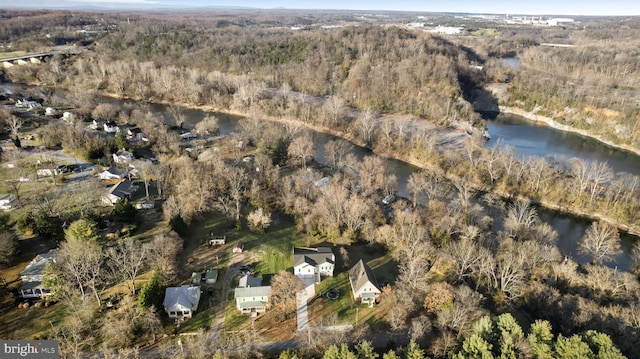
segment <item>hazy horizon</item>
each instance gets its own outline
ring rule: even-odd
[[[640,16],[640,2],[636,1],[615,0],[606,2],[590,0],[582,1],[562,1],[542,0],[535,2],[517,2],[501,0],[483,1],[461,0],[455,2],[398,0],[393,2],[377,0],[362,1],[314,0],[247,0],[241,1],[181,0],[62,0],[58,1],[44,0],[24,0],[18,2],[14,0],[0,0],[0,8],[29,9],[87,9],[124,10],[181,9],[185,10],[203,7],[227,7],[267,9],[335,10],[436,12],[489,14],[542,15],[610,16]]]

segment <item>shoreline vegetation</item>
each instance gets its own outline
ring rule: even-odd
[[[640,238],[640,227],[619,222],[603,213],[583,211],[572,205],[564,205],[542,199],[530,199],[532,203],[548,209],[573,215],[580,218],[591,220],[600,220],[610,223],[626,233]],[[501,113],[516,115],[531,121],[538,122],[562,131],[573,132],[602,142],[610,146],[640,155],[640,150],[625,148],[601,139],[597,136],[591,135],[588,132],[557,123],[550,118],[517,108],[504,106],[499,106]],[[261,118],[272,122],[283,123],[294,121],[298,124],[314,131],[328,134],[349,141],[355,145],[365,148],[369,148],[355,137],[341,131],[337,131],[327,127],[309,123],[296,119],[283,119],[262,114]],[[372,153],[379,156],[404,162],[421,169],[430,169],[429,165],[417,159],[399,155],[398,153],[391,153],[371,148]],[[251,114],[231,109],[223,109],[208,105],[194,105],[186,103],[180,103],[177,105],[187,108],[246,117]],[[513,199],[513,196],[497,189],[489,190],[506,200]],[[125,100],[134,100],[136,99],[111,93],[101,93],[105,96]],[[169,105],[167,101],[153,102],[153,103]],[[455,177],[447,172],[446,177],[450,180]],[[394,116],[380,115],[380,118],[394,118]],[[457,129],[451,128],[449,130],[464,132]]]
[[[593,139],[606,145],[613,148],[629,152],[640,156],[640,149],[634,147],[626,144],[617,144],[611,141],[605,139],[600,136],[592,134],[591,132],[559,123],[551,118],[543,115],[539,115],[531,111],[527,111],[523,109],[514,107],[500,105],[499,107],[500,113],[516,115],[530,121],[543,124],[549,127],[562,131],[574,133]]]

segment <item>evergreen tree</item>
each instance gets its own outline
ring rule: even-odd
[[[492,346],[489,342],[485,340],[478,334],[474,333],[465,339],[462,346],[462,350],[456,354],[451,357],[457,359],[469,358],[473,358],[492,359],[493,355],[491,351],[492,350]]]
[[[602,359],[620,359],[625,358],[619,350],[619,349],[615,347],[610,337],[606,334],[598,332],[593,330],[589,330],[583,334],[583,340],[587,343],[595,355],[595,358]]]
[[[553,333],[551,332],[552,328],[550,323],[545,320],[537,320],[530,326],[530,332],[527,338],[527,341],[535,357],[541,359],[549,359],[553,358]]]
[[[146,282],[140,290],[138,297],[138,306],[143,307],[149,307],[153,305],[157,309],[162,308],[163,294],[163,288],[161,287],[157,273],[154,272],[150,279]]]
[[[273,165],[283,166],[286,162],[288,158],[288,148],[290,143],[290,139],[285,137],[281,137],[276,140],[271,149],[269,155],[272,160]]]
[[[425,350],[421,349],[412,339],[407,347],[405,351],[405,358],[408,359],[423,359],[425,358],[424,351]]]
[[[578,359],[593,358],[594,355],[587,343],[585,343],[579,335],[574,335],[570,337],[565,337],[559,334],[554,347],[556,357],[566,359]]]
[[[379,354],[375,352],[373,347],[370,342],[365,340],[361,342],[355,346],[356,354],[358,359],[377,359],[379,356]]]
[[[71,223],[65,231],[65,239],[68,241],[81,240],[94,241],[98,239],[99,237],[97,225],[94,221],[86,219],[80,219]]]
[[[299,358],[295,352],[291,350],[286,350],[282,352],[281,352],[277,359],[299,359]]]

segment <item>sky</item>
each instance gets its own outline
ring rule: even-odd
[[[595,16],[614,15],[621,16],[640,15],[640,0],[584,0],[580,1],[548,0],[458,0],[451,1],[435,0],[324,0],[164,0],[0,0],[0,9],[21,7],[58,9],[63,8],[106,7],[111,9],[135,7],[141,9],[149,9],[167,7],[186,9],[191,7],[210,6],[222,6],[245,7],[268,9],[277,8],[300,9],[334,9],[357,10],[386,10],[428,12],[449,12],[539,15],[586,15]]]

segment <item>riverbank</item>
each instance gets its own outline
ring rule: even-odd
[[[499,106],[500,113],[515,115],[537,123],[541,123],[558,130],[575,133],[585,137],[591,138],[613,148],[627,151],[636,155],[640,155],[640,149],[624,144],[617,144],[611,141],[605,139],[600,136],[593,134],[586,130],[576,128],[559,123],[551,118],[518,108],[506,106]]]
[[[561,212],[592,221],[600,220],[610,223],[623,231],[640,238],[640,227],[618,222],[604,213],[588,212],[570,204],[563,205],[543,199],[532,201],[532,203],[544,208]],[[464,148],[464,142],[468,136],[467,132],[457,129],[438,126],[425,120],[415,120],[422,126],[426,126],[433,131],[438,131],[439,140],[435,147],[438,152],[444,152],[443,146],[448,146],[448,150],[459,150]],[[272,116],[260,115],[267,121],[286,124],[293,122],[312,131],[331,135],[345,140],[359,147],[367,148],[365,143],[351,134],[316,124],[312,124],[296,119],[285,119]],[[504,113],[509,113],[565,131],[575,132],[588,137],[592,137],[568,126],[560,124],[547,117],[538,115],[516,108],[504,107]],[[417,168],[429,170],[432,166],[419,159],[392,151],[382,151],[378,148],[371,148],[372,153],[379,156],[404,162]],[[210,112],[217,112],[242,117],[246,117],[251,114],[235,110],[218,108],[206,105],[192,105],[184,103],[178,103],[177,105],[187,108]],[[381,121],[406,120],[396,115],[384,115],[377,118]],[[513,200],[513,196],[508,193],[503,193],[494,189],[493,192],[505,200]],[[103,94],[110,97],[122,99],[135,100],[111,94]],[[445,173],[445,177],[449,180],[457,180],[456,176]],[[477,186],[477,184],[471,184],[478,190],[487,190]],[[165,105],[169,105],[169,102],[153,102]],[[640,152],[630,151],[639,154]],[[613,147],[618,147],[612,144]]]

